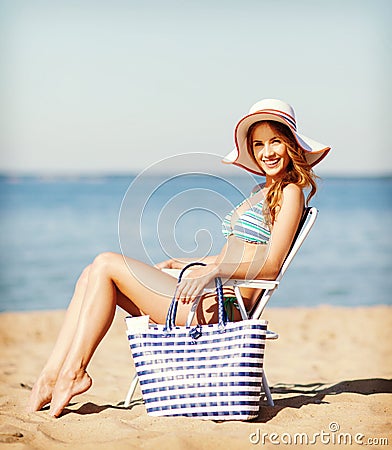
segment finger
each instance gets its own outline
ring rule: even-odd
[[[182,279],[177,286],[177,294],[176,296],[177,300],[181,300],[182,304],[188,304],[196,299],[202,290],[203,286],[200,284],[200,280],[196,278],[191,278],[187,277]]]
[[[188,304],[194,301],[196,301],[195,300],[199,294],[200,290],[200,288],[197,284],[190,287],[187,293],[186,299],[186,303]]]
[[[178,284],[175,292],[175,297],[176,301],[180,301],[182,297],[181,295],[182,291],[182,290]]]
[[[187,284],[181,292],[181,302],[184,304],[188,304],[190,301],[190,295],[191,293],[190,288]]]
[[[189,302],[190,285],[189,280],[188,280],[183,279],[177,286],[177,292],[176,297],[177,301],[181,301],[184,305],[185,304]]]
[[[187,288],[186,284],[182,281],[177,284],[177,286],[175,296],[176,300],[178,301],[185,302],[183,301],[186,295],[187,289]]]

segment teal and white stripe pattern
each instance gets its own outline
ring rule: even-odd
[[[239,216],[233,227],[232,228],[231,220],[236,208],[231,211],[224,219],[222,225],[222,231],[225,237],[232,235],[247,242],[258,244],[266,244],[270,241],[271,232],[264,216],[263,206],[263,202],[260,201]],[[238,206],[242,206],[243,202]]]
[[[223,328],[217,324],[199,326],[202,336],[192,337],[191,327],[175,327],[168,332],[163,325],[150,325],[148,331],[140,334],[127,334],[147,411],[151,416],[185,416],[224,420],[248,420],[258,416],[262,384],[264,349],[267,321],[253,319],[240,322],[227,322]]]

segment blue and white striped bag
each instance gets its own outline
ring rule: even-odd
[[[141,332],[132,332],[128,329],[128,338],[147,411],[151,416],[185,416],[224,420],[249,420],[258,416],[262,385],[263,362],[267,321],[252,319],[229,323],[224,310],[222,284],[218,277],[215,281],[219,306],[219,324],[201,325],[187,327],[174,325],[177,307],[177,302],[173,299],[168,312],[165,325],[148,324],[148,330]]]

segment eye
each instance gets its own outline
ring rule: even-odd
[[[255,148],[259,148],[263,147],[263,143],[259,141],[255,141],[254,143],[253,141],[253,147]]]
[[[272,139],[271,143],[274,144],[280,144],[281,142],[282,141],[278,138],[273,138],[275,139]]]

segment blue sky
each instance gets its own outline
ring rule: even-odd
[[[318,174],[378,175],[392,173],[391,145],[389,141],[391,88],[391,2],[386,0],[346,0],[204,1],[53,1],[0,0],[0,48],[3,68],[0,77],[1,106],[0,111],[0,172],[59,174],[66,173],[122,173],[137,172],[166,157],[189,152],[205,152],[224,156],[233,146],[233,127],[253,103],[263,98],[281,98],[295,107],[300,132],[333,147],[332,153],[317,167]]]

